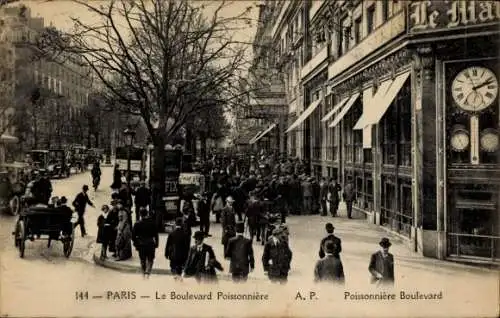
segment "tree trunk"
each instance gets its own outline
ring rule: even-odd
[[[202,160],[206,160],[207,158],[207,139],[205,135],[203,134],[201,134],[200,137],[200,142],[201,150],[200,148],[201,156]]]
[[[97,131],[94,133],[95,141],[95,148],[99,148],[99,143],[100,145],[99,140],[100,135],[99,131]]]
[[[152,194],[153,210],[155,214],[156,222],[159,229],[163,229],[163,217],[165,213],[165,204],[163,200],[163,196],[165,192],[165,168],[164,170],[165,162],[165,151],[166,139],[161,136],[154,136],[152,139],[154,147],[153,154],[153,160],[152,173],[150,182],[152,189]]]

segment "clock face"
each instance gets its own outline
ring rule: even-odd
[[[484,151],[491,152],[493,152],[497,151],[499,144],[499,140],[498,133],[494,130],[485,130],[481,135],[480,139],[480,143],[481,147]]]
[[[462,151],[466,150],[469,145],[470,139],[468,134],[464,131],[457,131],[452,135],[451,140],[451,144],[452,148],[456,151]]]
[[[452,92],[452,96],[458,107],[466,111],[473,112],[478,112],[490,106],[495,100],[498,95],[498,79],[494,72],[487,68],[479,66],[467,68],[458,73],[451,85]]]

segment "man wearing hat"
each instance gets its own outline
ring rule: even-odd
[[[175,221],[175,228],[173,232],[169,234],[167,240],[165,248],[165,257],[170,260],[170,267],[173,274],[178,276],[182,275],[182,272],[187,259],[190,247],[190,243],[191,239],[190,234],[183,227],[183,219],[178,217]]]
[[[198,201],[197,213],[200,220],[200,231],[204,232],[208,237],[212,235],[209,234],[210,222],[210,201],[209,203],[208,198],[209,192],[205,192],[201,195],[199,203]]]
[[[284,236],[283,227],[278,227],[273,230],[272,235],[266,243],[264,247],[264,251],[262,257],[264,271],[266,271],[271,282],[277,282],[283,284],[287,282],[288,275],[292,258],[292,253]]]
[[[356,200],[356,195],[352,177],[350,175],[348,178],[347,184],[344,189],[343,194],[343,198],[346,204],[347,212],[347,216],[350,220],[352,217],[352,210],[353,204]]]
[[[62,196],[59,201],[59,206],[57,207],[59,211],[63,214],[68,216],[68,222],[65,226],[63,230],[63,235],[69,235],[71,234],[73,225],[72,225],[71,221],[73,214],[73,212],[71,208],[67,206],[67,198],[64,196]]]
[[[322,239],[320,246],[319,253],[319,257],[321,258],[325,257],[325,246],[327,242],[332,242],[334,245],[334,251],[332,252],[334,256],[338,258],[340,257],[339,255],[342,250],[341,243],[341,239],[337,237],[333,234],[335,229],[332,223],[328,223],[325,225],[325,229],[327,233],[327,236]]]
[[[93,207],[94,207],[93,203],[90,200],[87,194],[87,193],[89,189],[88,185],[84,185],[82,188],[82,192],[79,193],[75,198],[73,202],[73,205],[78,215],[78,219],[77,224],[81,225],[80,226],[81,232],[82,237],[86,236],[85,222],[84,217],[86,206],[88,204]]]
[[[388,238],[383,237],[379,243],[381,250],[371,255],[370,263],[368,269],[372,276],[371,283],[394,285],[394,260],[393,256],[389,251],[389,247],[392,245]]]
[[[344,284],[344,276],[343,267],[340,259],[334,255],[336,247],[332,241],[327,241],[325,245],[325,249],[326,255],[325,257],[317,261],[314,272],[315,282],[333,282],[339,284]]]
[[[199,282],[212,282],[217,280],[216,271],[214,269],[223,270],[222,266],[216,259],[215,254],[211,246],[203,243],[206,234],[200,231],[196,231],[193,237],[195,240],[195,244],[190,249],[184,272],[184,275],[188,277],[193,276]]]
[[[233,281],[238,282],[243,282],[247,281],[249,272],[253,270],[255,265],[252,244],[251,240],[243,236],[244,230],[244,222],[240,222],[236,224],[236,236],[230,239],[224,254],[225,258],[230,260],[230,271],[232,274]]]
[[[145,208],[149,208],[151,199],[151,193],[150,189],[146,187],[146,183],[144,180],[140,180],[140,185],[136,190],[132,190],[132,194],[134,195],[134,201],[136,213],[136,221],[138,221],[141,217],[140,213],[140,209],[144,207]]]
[[[230,195],[226,201],[226,205],[222,211],[221,217],[222,233],[222,237],[221,242],[223,245],[225,250],[227,246],[228,240],[236,235],[235,229],[236,223],[236,217],[235,212],[233,206],[234,200]]]
[[[148,210],[142,206],[140,210],[141,215],[139,220],[134,224],[132,232],[132,239],[135,247],[139,254],[142,269],[145,276],[148,277],[151,273],[155,256],[155,251],[159,243],[159,234],[154,220],[148,217]]]

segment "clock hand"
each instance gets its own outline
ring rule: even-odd
[[[481,84],[477,85],[476,84],[473,88],[473,90],[476,90],[489,84],[493,82],[493,80],[488,80],[490,81],[487,81]]]

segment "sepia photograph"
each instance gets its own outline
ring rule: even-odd
[[[500,97],[500,1],[453,0],[0,0],[0,317],[158,317],[235,318],[396,317],[500,317]]]

